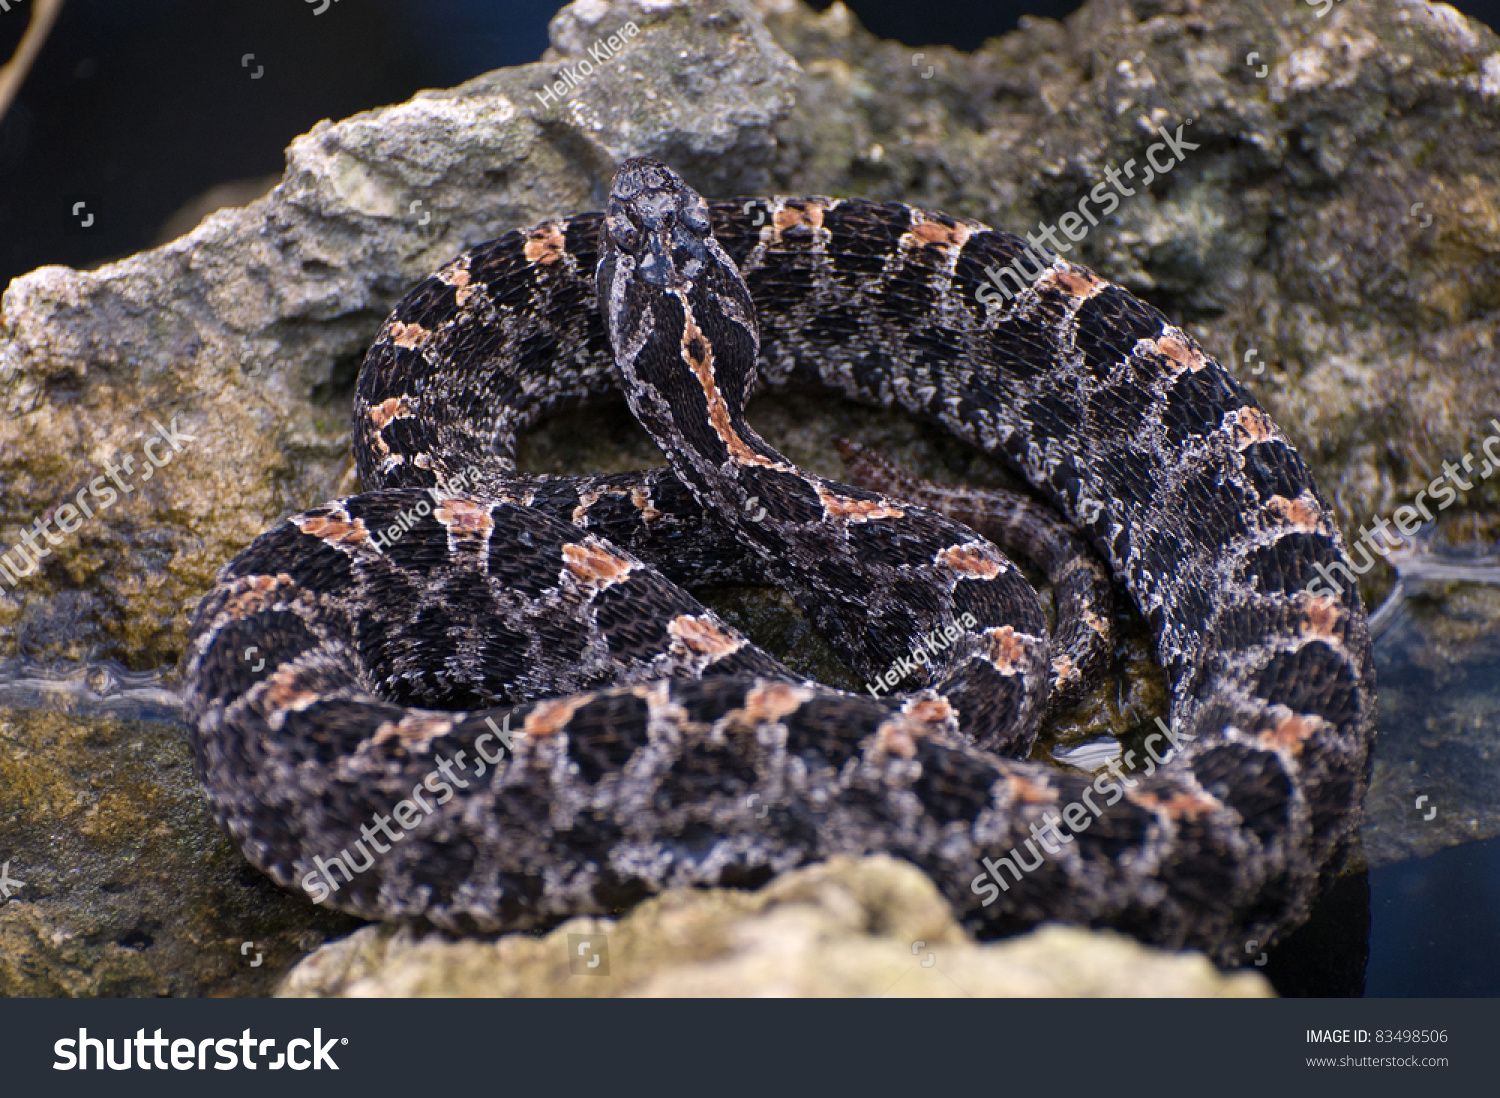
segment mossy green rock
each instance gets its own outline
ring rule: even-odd
[[[276,889],[247,865],[215,825],[198,786],[184,732],[167,724],[79,719],[58,712],[0,713],[0,857],[13,884],[8,902],[0,895],[0,997],[216,995],[266,994],[292,961],[333,934],[347,933],[359,921],[322,911]]]

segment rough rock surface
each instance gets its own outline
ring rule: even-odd
[[[239,856],[217,829],[200,792],[183,732],[170,725],[99,720],[85,722],[61,713],[16,714],[0,711],[0,852],[12,894],[8,902],[0,896],[0,997],[219,995],[267,994],[280,973],[301,953],[358,925],[354,919],[315,908],[272,887]]]
[[[372,925],[314,952],[289,972],[278,993],[289,996],[530,996],[534,997],[827,996],[925,997],[1164,996],[1257,997],[1273,994],[1257,971],[1221,975],[1202,955],[1152,950],[1121,935],[1050,926],[999,944],[975,945],[954,922],[948,905],[925,875],[907,863],[877,855],[857,860],[842,858],[789,872],[757,892],[676,890],[646,901],[621,920],[575,918],[543,937],[510,934],[495,941],[454,940]]]
[[[356,488],[349,451],[349,397],[360,358],[384,316],[409,285],[463,248],[551,214],[599,207],[614,161],[631,152],[666,157],[709,195],[818,192],[913,201],[1023,232],[1055,221],[1114,168],[1142,158],[1161,125],[1196,145],[1170,175],[1123,201],[1072,253],[1171,313],[1244,378],[1310,459],[1350,532],[1408,500],[1500,414],[1495,357],[1500,241],[1500,39],[1445,6],[1406,0],[1337,5],[1321,20],[1312,6],[1237,0],[1094,0],[1063,24],[1039,19],[969,55],[929,47],[918,67],[909,48],[869,36],[839,4],[817,15],[795,0],[579,0],[557,15],[545,59],[315,129],[290,145],[282,183],[246,209],[217,211],[181,240],[89,273],[48,267],[16,280],[0,300],[0,552],[111,468],[133,489],[71,533],[16,588],[0,578],[0,680],[109,661],[141,673],[174,665],[189,615],[217,568],[280,516]],[[261,990],[321,915],[248,872],[196,802],[178,730],[20,712],[0,715],[17,756],[0,787],[0,854],[28,886],[0,910],[0,993]],[[768,436],[816,471],[836,476],[827,441],[836,430],[884,447],[917,471],[947,479],[1005,479],[953,442],[895,419],[773,398],[752,411]],[[604,410],[539,431],[525,449],[527,468],[575,471],[637,467],[659,461],[624,415]],[[775,597],[731,592],[715,603],[797,666],[843,686],[834,658]],[[1060,734],[1063,742],[1149,722],[1162,697],[1138,635],[1126,643],[1128,678]],[[1388,805],[1381,850],[1428,849],[1407,804],[1414,757],[1381,751],[1374,802]],[[192,955],[192,943],[270,939],[288,933],[249,978]],[[557,102],[538,97],[631,20],[640,32]],[[138,741],[178,762],[159,772],[130,772],[99,760]],[[175,421],[191,437],[146,479],[146,438]],[[1476,535],[1495,537],[1496,477],[1466,495]],[[1428,623],[1438,645],[1460,653],[1468,633],[1445,618]],[[1494,833],[1500,814],[1488,809],[1441,841]],[[83,775],[98,783],[95,817],[73,801]],[[71,772],[41,765],[66,740]],[[1373,597],[1390,581],[1384,565],[1366,578]],[[168,832],[132,830],[131,817]]]

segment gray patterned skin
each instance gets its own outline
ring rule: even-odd
[[[1054,633],[1047,714],[1060,713],[1077,704],[1105,675],[1113,651],[1113,598],[1109,576],[1065,526],[1055,520],[1050,510],[1026,497],[1003,489],[946,486],[919,479],[900,469],[882,455],[849,440],[837,439],[836,443],[850,483],[925,507],[964,524],[1008,550],[1030,559],[1041,568],[1053,590],[1057,623]]]
[[[357,382],[354,448],[368,492],[304,513],[266,533],[226,567],[196,614],[188,668],[188,713],[210,803],[249,859],[283,885],[369,918],[418,916],[455,931],[539,926],[571,914],[616,912],[638,898],[675,885],[753,885],[791,866],[839,853],[891,852],[923,867],[977,930],[1002,933],[1049,919],[1118,927],[1159,944],[1203,947],[1225,962],[1297,924],[1352,842],[1370,766],[1374,686],[1365,616],[1353,591],[1337,600],[1305,593],[1314,565],[1346,556],[1331,513],[1293,447],[1242,387],[1154,309],[1063,259],[1001,311],[975,303],[985,266],[1009,263],[1024,242],[985,226],[899,205],[824,199],[768,199],[760,226],[736,203],[707,204],[664,165],[639,158],[619,167],[606,213],[548,222],[471,250],[414,289],[383,327]],[[1091,826],[986,906],[978,861],[1022,844],[1046,817],[1093,791],[1086,780],[1027,760],[1050,669],[1040,610],[1009,560],[967,528],[907,502],[804,474],[752,432],[742,413],[758,379],[814,387],[932,420],[1016,468],[1103,552],[1154,630],[1184,749],[1105,805]],[[893,698],[851,695],[799,680],[672,583],[770,579],[783,583],[861,673],[882,671],[936,622],[974,615],[944,665]],[[521,477],[512,463],[516,434],[554,412],[620,390],[669,458],[670,470],[591,478]],[[507,717],[523,734],[502,761],[433,796],[400,841],[365,841],[443,760],[473,765],[477,740]],[[329,897],[316,868],[348,848],[358,873]],[[372,534],[428,497],[443,501],[382,547]],[[768,510],[760,524],[743,518],[751,494]],[[241,655],[253,643],[267,661],[257,674]]]

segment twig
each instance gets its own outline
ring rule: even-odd
[[[50,32],[65,0],[34,0],[29,24],[14,55],[0,70],[0,121],[2,121]]]

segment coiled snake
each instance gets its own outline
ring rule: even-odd
[[[366,494],[335,500],[277,525],[227,565],[197,611],[188,656],[188,714],[211,805],[249,860],[284,886],[368,918],[420,917],[455,931],[495,931],[619,909],[675,885],[753,885],[788,867],[839,853],[888,852],[920,865],[978,930],[1000,933],[1049,919],[1118,927],[1155,943],[1204,947],[1223,961],[1296,925],[1352,841],[1370,764],[1374,688],[1366,621],[1356,593],[1319,598],[1304,591],[1317,564],[1344,560],[1343,540],[1303,461],[1249,393],[1158,311],[1062,258],[1012,301],[988,311],[974,299],[987,267],[1016,259],[1025,242],[977,223],[895,204],[813,198],[708,204],[665,165],[641,157],[619,166],[605,212],[546,222],[467,252],[413,289],[382,328],[357,382],[354,438]],[[1183,747],[1004,892],[988,886],[981,861],[1020,846],[1065,805],[1088,798],[1090,780],[1027,759],[1050,682],[1070,678],[1068,652],[1050,653],[1041,608],[1013,563],[969,528],[909,502],[803,473],[751,429],[743,410],[757,382],[815,387],[932,421],[1016,468],[1102,552],[1151,626],[1171,688],[1170,722]],[[891,692],[846,693],[799,679],[671,581],[777,582],[867,678],[935,632],[950,642]],[[517,434],[558,410],[619,391],[670,462],[663,471],[600,477],[519,476],[512,460]]]

